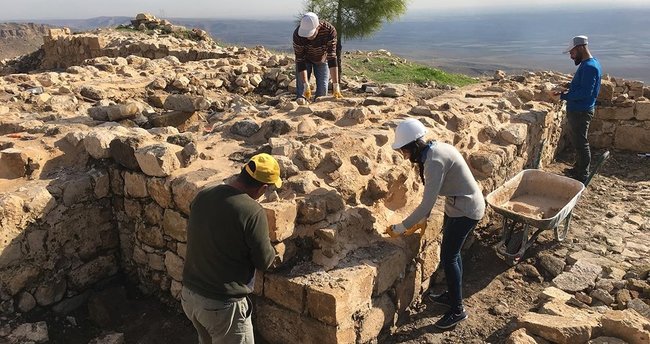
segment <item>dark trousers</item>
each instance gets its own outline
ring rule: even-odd
[[[567,112],[567,118],[570,128],[570,137],[572,144],[576,150],[576,161],[574,165],[574,176],[582,181],[586,180],[589,173],[590,162],[591,158],[590,147],[587,139],[589,124],[593,117],[595,111],[591,110],[590,111],[578,112]]]
[[[445,214],[443,222],[443,234],[440,257],[442,266],[444,270],[449,294],[451,302],[452,309],[462,308],[462,276],[463,272],[462,259],[460,252],[463,245],[467,237],[479,221],[465,217],[449,217]]]

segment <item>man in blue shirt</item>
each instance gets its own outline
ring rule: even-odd
[[[587,46],[588,42],[587,36],[576,36],[571,41],[568,48],[564,53],[568,53],[578,68],[570,84],[569,90],[558,94],[562,100],[566,100],[567,119],[569,123],[571,141],[576,150],[576,161],[573,167],[569,172],[570,176],[584,183],[588,176],[591,157],[589,144],[587,139],[589,124],[593,117],[596,100],[599,93],[602,73],[600,63],[591,54]]]

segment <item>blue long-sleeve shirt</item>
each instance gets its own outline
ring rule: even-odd
[[[561,95],[561,99],[568,101],[566,107],[567,112],[576,112],[589,111],[593,109],[600,89],[602,71],[599,61],[593,57],[581,62],[571,82],[569,91]]]

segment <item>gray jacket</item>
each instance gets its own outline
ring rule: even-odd
[[[485,210],[485,203],[484,198],[467,164],[462,156],[454,146],[441,142],[434,142],[426,154],[426,159],[424,163],[424,173],[425,185],[423,198],[420,205],[401,223],[408,229],[429,215],[439,195],[446,196],[445,208],[444,213],[450,217],[467,217],[478,221],[483,217]]]

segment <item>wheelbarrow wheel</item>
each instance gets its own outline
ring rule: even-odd
[[[524,231],[520,231],[513,232],[507,244],[506,248],[506,252],[509,254],[505,258],[506,263],[511,266],[515,265],[520,261],[522,257],[514,256],[520,251],[523,240]]]
[[[570,226],[570,221],[573,213],[569,213],[563,222],[563,224],[559,224],[559,225],[555,227],[554,231],[556,240],[560,242],[564,241],[566,239]],[[560,227],[564,227],[561,230]]]

